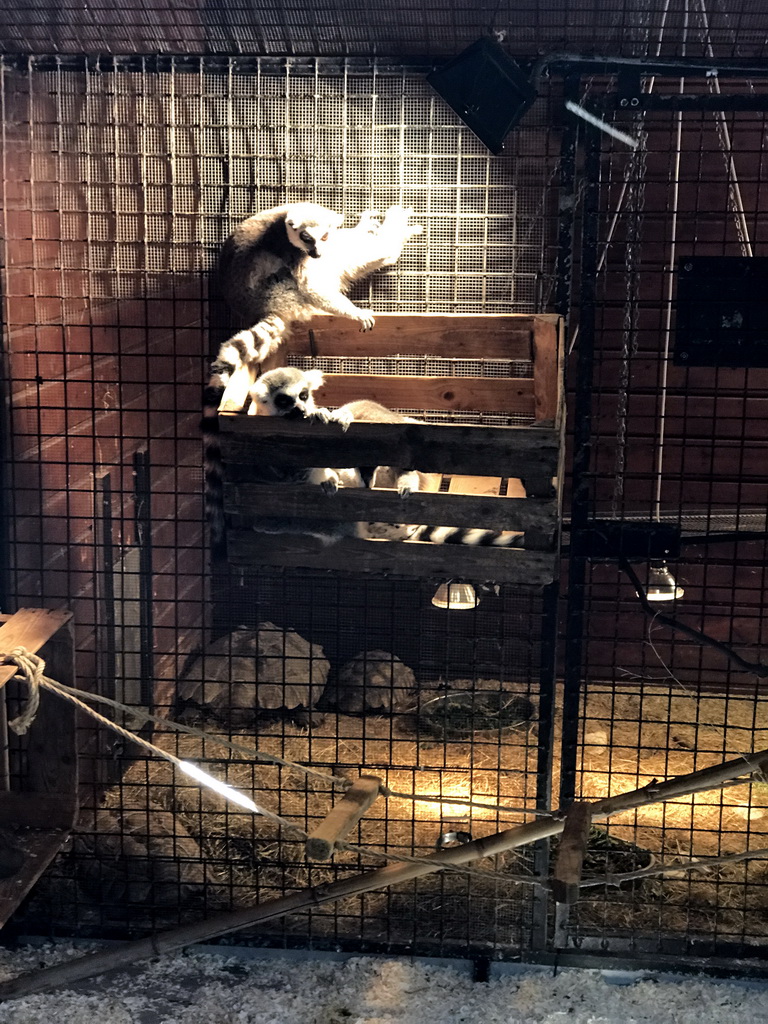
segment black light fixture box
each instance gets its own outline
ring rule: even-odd
[[[679,258],[677,270],[676,325],[673,360],[677,366],[724,367],[768,367],[768,257],[687,257]]]
[[[536,99],[536,91],[512,58],[492,38],[484,37],[475,42],[447,64],[427,75],[427,81],[492,153],[500,154],[506,136]]]

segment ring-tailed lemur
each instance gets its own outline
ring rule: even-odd
[[[267,415],[295,419],[316,419],[322,422],[339,421],[349,423],[350,419],[336,416],[328,410],[316,406],[313,392],[323,384],[323,374],[313,370],[306,372],[290,367],[271,370],[259,378],[251,387],[251,414],[259,406]],[[223,507],[223,484],[220,451],[216,434],[217,420],[215,416],[203,421],[206,435],[206,510],[209,523],[212,554],[216,558],[225,554],[225,525]],[[310,468],[290,467],[265,461],[259,467],[253,478],[256,482],[266,484],[292,484],[307,483],[320,485],[329,494],[341,487],[364,487],[360,472],[355,469]],[[301,529],[291,520],[263,516],[259,521],[258,532],[280,533],[289,532],[313,535],[328,543],[346,536],[357,536],[352,524],[317,523],[309,520],[300,520]]]
[[[267,415],[287,416],[292,419],[316,418],[324,422],[339,422],[345,427],[354,421],[399,423],[420,421],[403,415],[373,401],[365,399],[350,402],[333,411],[315,405],[313,394],[323,383],[323,374],[318,370],[303,371],[289,367],[269,371],[257,380],[251,390],[252,398],[260,404]],[[439,527],[417,524],[369,522],[330,524],[304,520],[271,518],[260,520],[255,529],[260,532],[279,533],[297,532],[316,536],[327,543],[349,536],[367,539],[381,539],[477,546],[522,547],[522,534],[458,527]],[[415,470],[380,466],[370,469],[318,469],[316,479],[283,478],[282,482],[320,482],[328,489],[335,489],[332,479],[340,486],[360,487],[373,485],[396,487],[401,496],[405,497],[414,490],[437,490],[439,475],[422,473]],[[273,476],[263,482],[280,482]],[[280,467],[274,467],[274,472],[280,475]],[[299,470],[288,473],[308,472]]]
[[[379,222],[377,211],[365,211],[354,229],[341,229],[343,216],[315,203],[295,203],[263,211],[243,221],[223,244],[219,267],[222,294],[237,318],[245,324],[243,329],[223,343],[211,368],[209,387],[221,394],[236,368],[259,363],[277,349],[293,321],[306,321],[319,312],[342,315],[358,322],[364,332],[376,323],[372,310],[358,308],[345,294],[353,282],[397,262],[407,241],[422,231],[421,225],[409,225],[412,209],[392,205]]]

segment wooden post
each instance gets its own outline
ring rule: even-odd
[[[341,800],[335,804],[323,821],[316,827],[306,840],[306,853],[308,858],[314,860],[327,860],[331,858],[337,843],[344,839],[379,795],[382,781],[379,777],[366,775],[359,778],[346,792]]]
[[[578,901],[583,864],[587,847],[592,817],[593,805],[582,801],[577,801],[572,804],[566,814],[564,826],[559,845],[551,886],[552,893],[558,903],[572,904]]]

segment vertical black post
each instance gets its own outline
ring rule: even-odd
[[[538,738],[536,790],[536,810],[547,810],[551,807],[554,730],[554,708],[557,667],[557,649],[559,581],[555,579],[552,584],[545,587],[542,596],[542,629],[540,647]],[[544,887],[535,887],[533,894],[532,923],[530,939],[532,951],[542,951],[547,948],[548,928],[549,893]],[[542,839],[533,846],[533,866],[535,877],[547,878],[549,872],[549,839]]]
[[[100,627],[104,642],[99,645],[99,665],[100,693],[113,699],[118,696],[116,689],[116,629],[114,575],[114,560],[111,476],[108,472],[100,479],[101,491],[101,524],[100,551],[97,550],[95,562],[102,581],[98,589],[102,605],[102,617]]]
[[[584,197],[582,220],[579,300],[579,327],[574,410],[574,449],[572,469],[572,495],[569,575],[565,651],[560,803],[565,805],[574,800],[583,649],[584,609],[587,563],[579,534],[584,531],[590,516],[591,425],[598,231],[599,225],[599,186],[601,137],[596,130],[585,132]]]
[[[152,711],[154,706],[153,609],[153,592],[151,494],[150,485],[151,478],[149,454],[147,449],[134,453],[134,488],[136,541],[139,549],[140,657],[140,697],[142,705]]]
[[[578,124],[575,117],[567,115],[561,140],[558,204],[558,237],[555,286],[555,312],[567,319],[570,311],[573,274],[574,230],[578,191],[576,179]],[[564,98],[577,101],[579,97],[579,76],[571,74],[564,81]]]

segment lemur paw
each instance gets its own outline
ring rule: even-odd
[[[346,431],[348,427],[354,420],[353,414],[348,410],[342,407],[334,412],[330,412],[328,422],[336,422],[342,425],[343,430]]]
[[[324,424],[335,421],[335,414],[330,410],[324,407],[316,407],[310,416],[306,417],[310,420],[316,420]]]
[[[375,324],[375,318],[372,310],[360,310],[357,320],[360,325],[360,332],[366,332],[372,329]]]
[[[401,498],[406,498],[419,489],[419,478],[417,473],[414,471],[399,476],[397,482],[397,487],[398,493]]]
[[[375,210],[366,210],[360,216],[357,227],[372,234],[377,233],[381,225],[381,215],[379,211]]]
[[[320,486],[325,494],[329,495],[335,495],[339,489],[339,482],[338,477],[330,477],[323,481]]]

